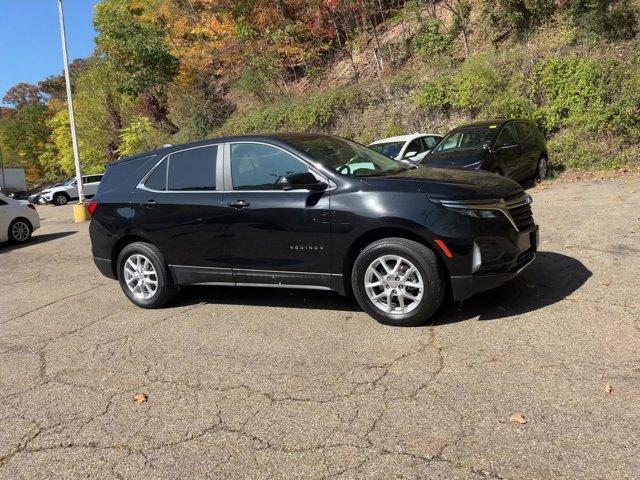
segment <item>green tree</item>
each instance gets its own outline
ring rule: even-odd
[[[171,134],[176,134],[180,130],[168,117],[168,110],[165,100],[166,89],[178,72],[180,61],[170,53],[165,41],[165,32],[161,27],[146,20],[143,15],[145,11],[137,8],[128,0],[105,0],[97,5],[94,22],[98,35],[96,39],[97,44],[108,57],[121,68],[123,75],[122,91],[140,97],[142,107],[152,120],[162,129]]]

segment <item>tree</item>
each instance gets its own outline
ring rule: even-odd
[[[166,89],[179,71],[179,60],[171,54],[165,42],[165,32],[161,27],[146,20],[143,16],[144,10],[135,6],[130,0],[106,0],[97,5],[94,23],[99,35],[96,39],[98,45],[107,56],[121,67],[123,74],[122,91],[140,97],[142,107],[152,120],[161,128],[172,135],[180,130],[168,117],[168,109],[165,103]]]
[[[40,103],[28,103],[15,110],[5,118],[2,128],[2,142],[6,147],[14,158],[19,159],[20,166],[27,167],[34,165],[37,170],[41,170],[39,163],[39,157],[43,151],[50,133],[50,129],[47,124],[48,114],[47,107]]]
[[[66,100],[66,87],[64,74],[52,75],[38,82],[38,86],[42,93],[49,99],[54,99],[63,101]],[[87,65],[87,60],[83,59],[75,59],[69,66],[69,72],[72,86],[72,90],[75,88],[76,78],[83,72]]]
[[[12,105],[16,108],[21,108],[28,105],[33,105],[40,104],[42,101],[40,90],[36,85],[23,82],[10,88],[2,99],[4,103]]]

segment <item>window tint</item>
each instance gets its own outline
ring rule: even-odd
[[[203,190],[207,191],[216,190],[215,185],[217,152],[218,146],[210,146],[204,147],[194,148],[170,154],[169,159],[168,190],[173,191]]]
[[[145,182],[145,186],[150,189],[155,190],[162,191],[166,190],[166,183],[167,161],[165,158],[152,173]]]
[[[504,146],[517,145],[518,143],[517,135],[513,124],[507,124],[503,129],[499,136],[496,146],[499,148]]]
[[[309,171],[308,167],[301,161],[289,154],[277,148],[268,145],[247,143],[237,143],[231,145],[231,169],[233,186],[233,190],[276,190],[281,188],[276,184],[283,176],[295,173],[303,173]]]

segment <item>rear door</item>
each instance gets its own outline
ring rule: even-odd
[[[516,126],[522,150],[523,162],[523,176],[530,176],[536,173],[540,152],[537,146],[537,139],[535,133],[534,126],[526,122],[517,122]]]
[[[90,175],[83,178],[84,185],[83,183],[84,192],[85,196],[90,197],[94,196],[96,194],[102,175]]]
[[[229,221],[227,228],[235,281],[239,284],[298,285],[328,288],[331,280],[329,204],[329,192],[313,192],[306,190],[284,190],[277,184],[280,178],[291,173],[310,172],[320,177],[312,168],[299,158],[279,147],[261,142],[235,142],[227,144],[225,159],[225,184],[224,205],[228,212],[225,218]]]
[[[510,178],[518,178],[522,171],[524,163],[522,156],[522,150],[519,143],[516,129],[514,123],[508,123],[502,129],[497,137],[493,152],[496,166],[502,171],[504,175]]]
[[[222,206],[222,145],[212,144],[188,148],[174,152],[163,158],[147,175],[134,192],[132,204],[136,228],[160,249],[180,284],[217,283],[232,283],[232,274],[229,262],[229,249],[224,227],[229,221],[230,210]]]
[[[8,238],[8,230],[10,223],[13,219],[10,214],[10,205],[9,207],[8,202],[1,198],[0,197],[0,242],[5,242]]]

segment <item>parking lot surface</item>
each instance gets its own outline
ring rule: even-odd
[[[403,329],[380,325],[359,310],[355,302],[333,293],[271,289],[189,288],[170,307],[153,311],[140,310],[126,300],[117,283],[100,276],[91,260],[88,224],[73,224],[71,207],[38,207],[43,225],[26,247],[0,245],[0,478],[272,478],[587,479],[638,479],[640,473],[640,180],[635,179],[545,184],[530,191],[541,232],[540,252],[535,263],[516,280],[462,304],[447,303],[429,326]],[[134,402],[133,396],[146,393],[146,403]],[[509,421],[518,412],[527,423]]]

